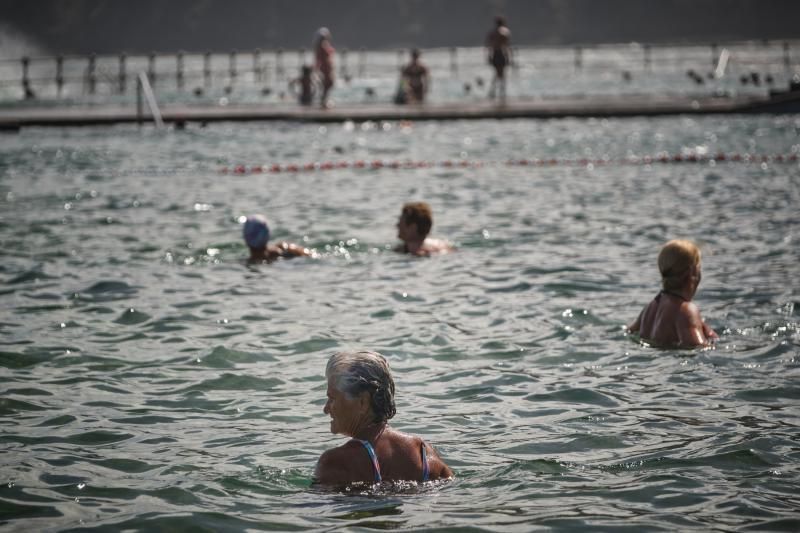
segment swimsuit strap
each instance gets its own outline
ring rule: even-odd
[[[421,453],[423,468],[423,474],[422,481],[425,482],[429,480],[429,470],[426,451],[426,446],[423,440],[421,444]]]
[[[374,473],[375,478],[375,482],[381,482],[382,480],[380,470],[380,466],[376,454],[372,445],[366,440],[356,439],[352,439],[361,443],[366,450],[370,458],[372,465]]]

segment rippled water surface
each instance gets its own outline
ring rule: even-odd
[[[306,529],[575,530],[800,529],[799,280],[800,170],[797,163],[506,166],[508,158],[617,158],[668,153],[797,153],[800,119],[793,117],[728,117],[641,119],[307,125],[281,124],[217,125],[162,132],[128,126],[90,129],[30,129],[0,137],[0,483],[0,528],[11,530],[302,530]],[[434,444],[457,473],[455,482],[412,490],[338,493],[308,487],[319,453],[344,441],[328,432],[323,371],[330,353],[352,349],[378,349],[391,361],[398,387],[396,428],[419,434]],[[622,331],[659,288],[655,257],[665,239],[691,237],[704,246],[704,277],[696,303],[722,339],[712,351],[662,351],[639,345]],[[393,254],[396,218],[404,201],[430,201],[435,213],[434,234],[457,243],[458,252],[426,260]],[[467,168],[354,169],[272,174],[221,174],[220,166],[361,159],[459,160],[483,162]],[[269,216],[274,236],[315,248],[320,257],[248,268],[239,218],[255,211]]]

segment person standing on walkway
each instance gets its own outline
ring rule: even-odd
[[[423,103],[430,86],[430,77],[428,68],[421,62],[420,58],[421,52],[417,49],[411,50],[411,59],[410,63],[404,66],[401,72],[401,89],[404,94],[404,99],[403,103],[419,104]]]
[[[498,15],[495,19],[495,27],[489,33],[486,38],[486,45],[489,63],[494,68],[495,74],[490,88],[489,97],[493,99],[497,90],[499,92],[500,98],[504,102],[506,95],[505,70],[507,66],[511,64],[511,58],[510,39],[511,33],[506,24],[504,17]]]
[[[315,66],[320,75],[322,87],[320,104],[324,108],[330,107],[329,98],[329,92],[334,83],[334,64],[333,59],[335,50],[331,43],[331,34],[328,28],[322,27],[317,32],[315,39],[314,51],[315,55]]]

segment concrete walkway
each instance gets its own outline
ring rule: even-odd
[[[289,105],[236,105],[220,106],[198,105],[167,105],[161,109],[163,121],[174,123],[226,121],[289,121],[314,122],[428,120],[588,117],[618,117],[687,114],[780,113],[800,113],[800,92],[795,91],[764,97],[690,97],[675,95],[633,95],[544,98],[525,100],[511,100],[503,105],[491,102],[450,103],[403,106],[388,104],[349,104],[327,109]],[[0,129],[13,130],[29,126],[76,126],[124,123],[134,123],[140,120],[134,106],[36,107],[25,105],[16,108],[0,109]],[[153,120],[146,111],[141,120],[149,122]]]

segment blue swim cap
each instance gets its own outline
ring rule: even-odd
[[[249,247],[259,249],[265,247],[269,239],[270,233],[266,218],[262,215],[249,215],[245,221],[243,231],[244,240]]]

